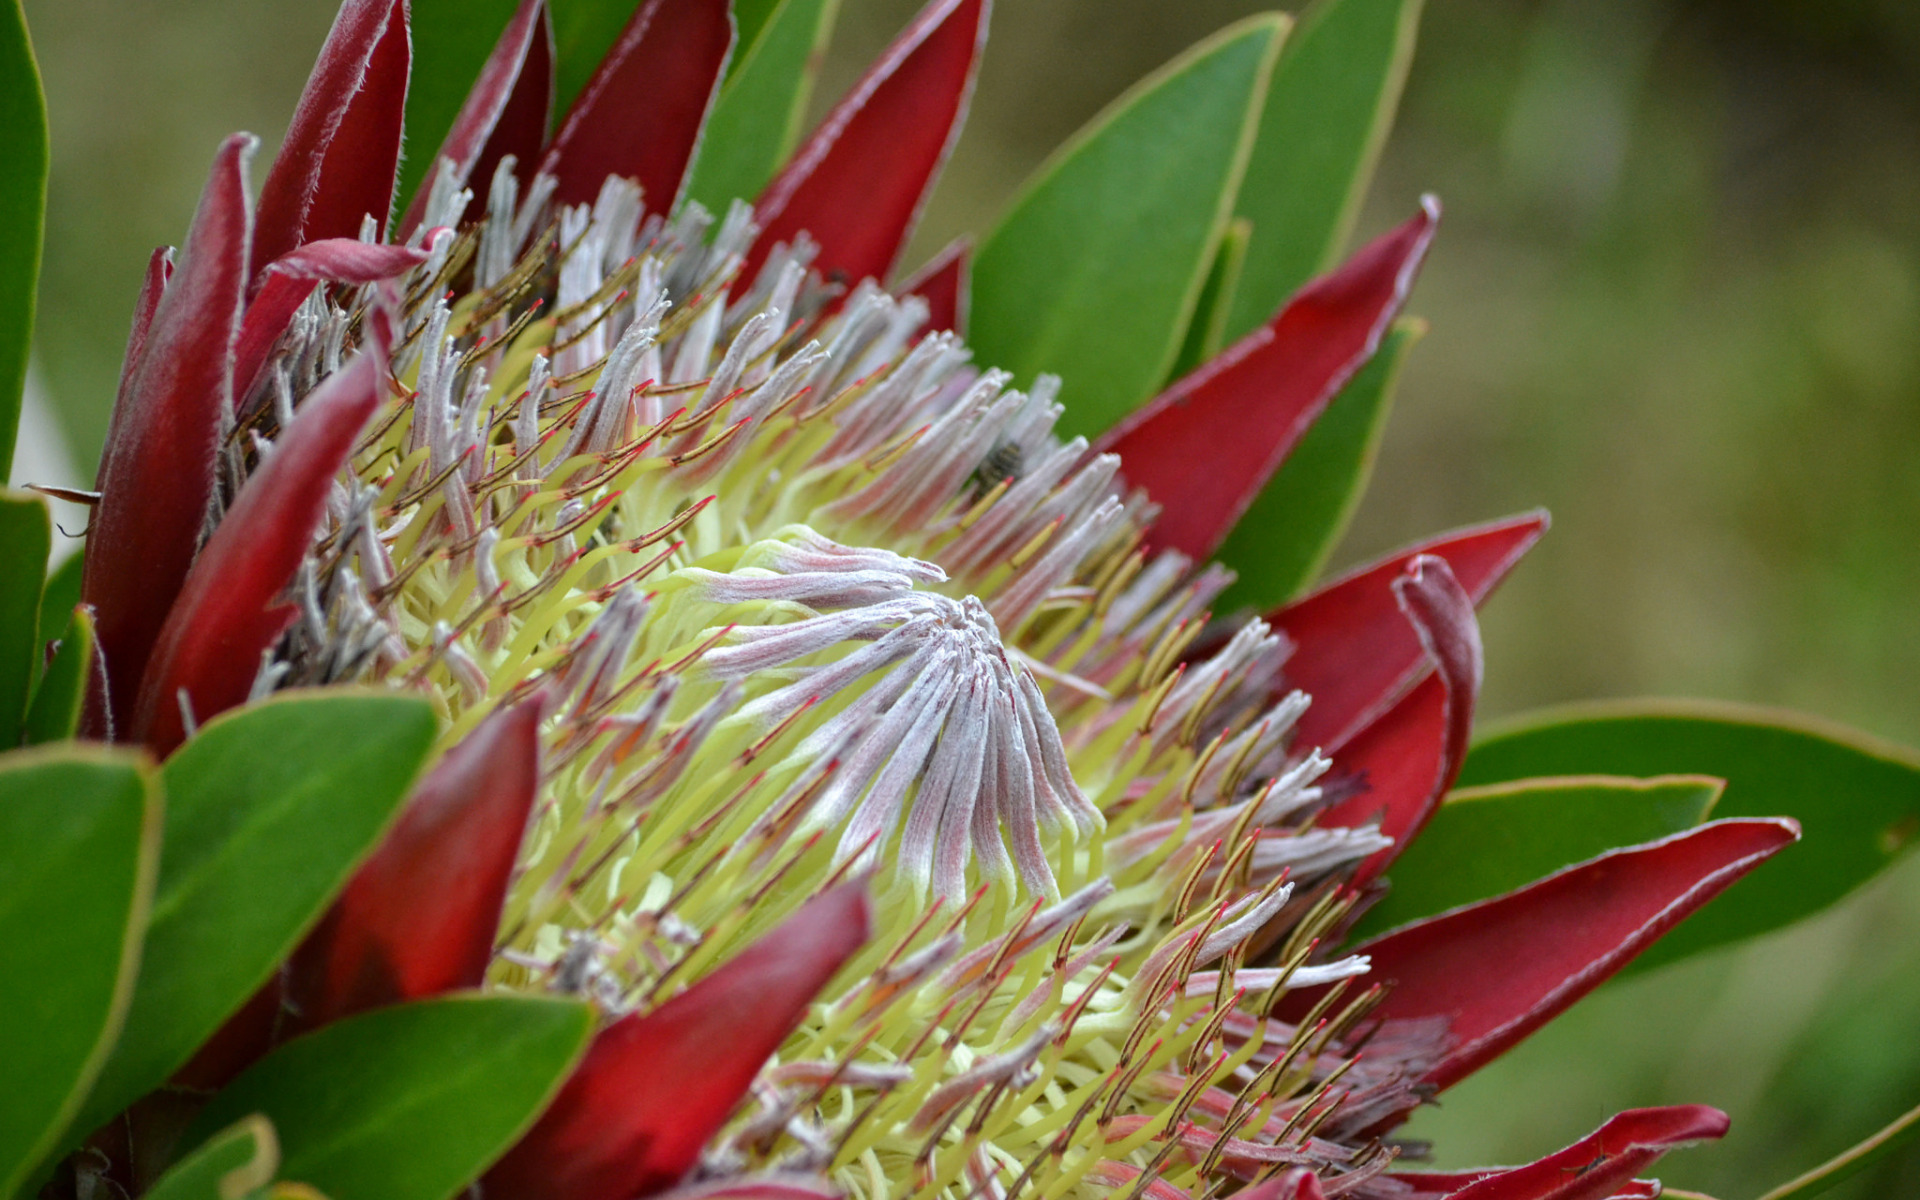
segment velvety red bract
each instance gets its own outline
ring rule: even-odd
[[[1481,1168],[1475,1170],[1455,1172],[1406,1172],[1392,1173],[1392,1178],[1415,1189],[1398,1200],[1447,1200],[1469,1185],[1503,1173],[1513,1168]],[[1656,1200],[1664,1193],[1659,1181],[1636,1179],[1614,1189],[1609,1200]]]
[[[1311,1170],[1296,1168],[1235,1194],[1241,1200],[1326,1200],[1319,1179]]]
[[[482,206],[491,177],[503,155],[513,154],[523,168],[534,163],[545,140],[552,98],[552,31],[545,0],[522,0],[494,47],[431,162],[399,228],[400,240],[408,239],[423,219],[427,198],[446,161],[451,161],[454,178],[462,184],[477,184]]]
[[[1379,875],[1426,824],[1452,784],[1466,756],[1483,668],[1483,654],[1472,601],[1442,558],[1418,554],[1391,584],[1393,593],[1436,671],[1355,738],[1336,761],[1336,770],[1361,779],[1366,789],[1326,809],[1319,823],[1334,828],[1376,823],[1395,844],[1363,861],[1356,870],[1352,885],[1361,887]]]
[[[1670,1150],[1690,1143],[1721,1138],[1729,1128],[1726,1114],[1707,1106],[1675,1106],[1627,1110],[1610,1119],[1592,1134],[1554,1154],[1526,1166],[1495,1172],[1448,1194],[1449,1200],[1604,1200],[1608,1198],[1659,1195],[1632,1177]]]
[[[863,886],[848,883],[821,894],[747,949],[658,1008],[624,1017],[598,1034],[580,1065],[533,1128],[485,1177],[481,1187],[489,1200],[628,1200],[673,1186],[694,1163],[704,1142],[719,1128],[766,1061],[806,1012],[810,1002],[869,937],[870,917]]]
[[[1655,842],[1616,850],[1560,871],[1516,891],[1407,925],[1354,948],[1372,959],[1371,977],[1391,986],[1376,1015],[1384,1019],[1447,1017],[1453,1042],[1447,1054],[1425,1078],[1442,1089],[1474,1072],[1591,991],[1688,915],[1799,836],[1799,825],[1790,819],[1733,819],[1713,822]]]
[[[266,267],[262,285],[246,310],[234,355],[234,397],[236,404],[248,395],[275,344],[288,327],[300,304],[322,283],[362,285],[396,277],[427,260],[427,252],[399,245],[376,245],[349,238],[335,238],[312,243],[290,252]]]
[[[112,415],[95,487],[101,494],[88,536],[81,600],[94,608],[99,655],[108,683],[105,695],[90,691],[82,731],[85,736],[105,739],[124,730],[132,717],[137,686],[169,611],[193,561],[214,486],[214,464],[221,420],[231,407],[230,369],[242,313],[251,229],[246,166],[257,142],[243,133],[223,142],[201,198],[180,264],[152,312],[134,367]]]
[[[1402,615],[1391,585],[1417,555],[1430,554],[1444,558],[1474,604],[1479,606],[1549,526],[1547,513],[1539,511],[1451,532],[1362,567],[1266,617],[1296,648],[1284,666],[1286,682],[1313,697],[1297,728],[1296,743],[1336,753],[1362,728],[1372,723],[1432,667],[1418,637]]]
[[[122,402],[137,366],[157,308],[171,277],[173,269],[173,251],[171,247],[160,247],[155,249],[150,257],[131,323],[128,342],[116,394],[116,408]]]
[[[562,121],[540,169],[556,176],[555,201],[564,204],[592,203],[608,176],[636,179],[649,210],[668,213],[675,207],[708,113],[722,80],[735,35],[728,0],[649,0],[635,14]]]
[[[184,741],[183,694],[195,720],[204,721],[246,700],[262,656],[298,611],[280,600],[309,547],[333,479],[347,460],[360,431],[384,396],[386,350],[377,343],[309,395],[264,462],[254,470],[197,558],[165,622],[141,682],[130,739],[144,743],[160,758]]]
[[[934,0],[926,6],[822,122],[755,203],[762,229],[738,278],[751,283],[776,243],[791,243],[804,230],[820,247],[812,266],[826,278],[851,285],[869,277],[884,283],[889,277],[963,123],[990,17],[990,0]]]
[[[372,215],[384,232],[392,201],[400,154],[411,53],[406,0],[345,0],[307,83],[280,150],[262,186],[252,260],[255,273],[298,246],[325,238],[358,236],[364,216]]]
[[[1421,214],[1363,248],[1338,269],[1305,285],[1272,319],[1132,413],[1098,440],[1095,450],[1121,455],[1128,484],[1144,488],[1162,510],[1146,535],[1149,549],[1173,549],[1200,560],[1211,556],[1344,383],[1372,356],[1412,285],[1440,217],[1437,199],[1426,197]]]
[[[418,785],[396,825],[289,962],[287,984],[292,1034],[387,1004],[480,986],[490,961],[506,892],[540,779],[539,699],[495,711],[439,762]]]
[[[895,289],[895,294],[900,296],[917,295],[929,305],[928,330],[949,331],[964,336],[970,299],[971,238],[963,236],[953,241]]]

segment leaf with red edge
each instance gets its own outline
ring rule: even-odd
[[[1620,1189],[1634,1186],[1633,1176],[1669,1151],[1698,1141],[1719,1139],[1730,1124],[1725,1113],[1707,1106],[1676,1106],[1627,1110],[1611,1118],[1593,1134],[1535,1163],[1486,1175],[1449,1194],[1449,1200],[1606,1200],[1610,1197],[1648,1194],[1644,1189],[1624,1192]]]
[[[131,734],[163,758],[186,737],[181,704],[189,705],[196,721],[204,721],[246,700],[262,654],[291,621],[297,609],[279,600],[308,549],[334,477],[348,458],[359,432],[384,396],[385,347],[376,345],[326,381],[307,398],[266,459],[246,482],[195,562],[157,640],[142,681]]]
[[[1483,668],[1483,652],[1470,598],[1441,557],[1419,554],[1392,583],[1393,594],[1415,631],[1426,656],[1438,669],[1384,715],[1357,735],[1336,760],[1338,770],[1357,777],[1365,789],[1325,810],[1319,823],[1336,828],[1376,822],[1395,844],[1362,862],[1353,881],[1360,886],[1378,876],[1429,820],[1457,774],[1466,754]]]
[[[545,141],[552,102],[553,76],[553,35],[546,0],[522,0],[479,73],[432,160],[426,166],[419,186],[399,227],[399,238],[408,239],[424,217],[426,202],[443,160],[452,160],[455,180],[474,188],[483,201],[495,169],[504,155],[514,155],[523,171],[534,164]]]
[[[851,285],[865,278],[887,281],[964,121],[990,15],[990,0],[931,0],[839,102],[755,203],[762,228],[739,278],[751,282],[777,242],[791,243],[803,231],[820,246],[812,266],[825,276]]]
[[[1418,638],[1398,610],[1390,584],[1418,554],[1443,557],[1476,606],[1480,604],[1549,526],[1547,513],[1539,511],[1456,531],[1406,549],[1358,569],[1266,618],[1297,647],[1284,667],[1287,684],[1305,691],[1313,700],[1297,729],[1296,742],[1334,752],[1383,712],[1430,668]]]
[[[556,202],[567,204],[591,203],[609,175],[636,179],[649,210],[666,213],[675,207],[733,46],[734,30],[727,0],[649,0],[635,14],[561,122],[540,169],[557,177]]]
[[[251,224],[246,169],[257,139],[241,133],[224,141],[198,208],[180,265],[154,308],[134,366],[111,418],[96,485],[100,493],[88,539],[81,599],[94,608],[100,660],[108,694],[92,691],[82,729],[85,736],[105,738],[124,730],[131,718],[136,688],[159,632],[191,566],[211,496],[219,424],[231,407],[230,370],[242,312]],[[149,279],[165,272],[150,264]]]
[[[1439,202],[1428,196],[1421,214],[1365,247],[1339,269],[1305,286],[1267,325],[1253,332],[1128,416],[1099,439],[1096,450],[1121,454],[1128,483],[1145,489],[1163,511],[1147,533],[1149,547],[1176,549],[1198,560],[1211,555],[1341,386],[1371,357],[1411,287],[1439,219]]]
[[[489,1200],[620,1200],[673,1186],[694,1163],[702,1146],[724,1121],[765,1062],[807,1010],[811,1001],[869,936],[868,903],[861,884],[847,884],[815,897],[777,928],[677,996],[651,1010],[626,1016],[599,1033],[581,1064],[532,1130],[485,1177],[482,1187]]]
[[[306,84],[283,143],[261,189],[251,268],[256,272],[300,245],[327,237],[358,237],[364,216],[372,215],[384,232],[391,207],[400,156],[411,52],[405,0],[345,0]]]
[[[1799,837],[1798,823],[1786,819],[1719,820],[1645,845],[1619,849],[1563,870],[1509,894],[1437,915],[1361,944],[1354,951],[1372,958],[1372,977],[1392,986],[1376,1015],[1387,1019],[1443,1016],[1449,1020],[1453,1046],[1425,1078],[1443,1090],[1495,1058],[1602,983],[1655,940],[1739,878]]]
[[[237,405],[249,395],[272,349],[291,322],[301,303],[322,283],[362,285],[396,277],[426,261],[426,251],[399,245],[375,245],[348,238],[333,238],[302,246],[267,265],[258,292],[246,309],[234,355],[233,394]]]
[[[418,786],[398,822],[290,961],[287,984],[295,1034],[377,1006],[481,985],[491,957],[506,890],[538,786],[540,701],[536,698],[493,713],[440,761]]]
[[[970,238],[963,236],[952,242],[894,290],[898,296],[918,295],[929,304],[929,316],[926,328],[933,331],[950,331],[965,336],[972,243]]]

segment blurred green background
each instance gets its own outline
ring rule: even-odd
[[[1546,504],[1555,530],[1485,611],[1488,717],[1559,700],[1654,693],[1711,696],[1796,707],[1920,745],[1920,59],[1920,4],[1893,0],[1431,0],[1400,117],[1362,225],[1364,235],[1407,215],[1423,189],[1441,193],[1448,215],[1412,307],[1434,323],[1406,372],[1370,493],[1338,561],[1351,562],[1441,528]],[[1561,1146],[1623,1106],[1684,1101],[1717,1103],[1736,1118],[1726,1142],[1668,1159],[1664,1178],[1729,1200],[1756,1195],[1920,1102],[1920,861],[1912,859],[1829,914],[1782,934],[1604,990],[1414,1122],[1442,1165],[1522,1160]],[[333,0],[25,0],[47,80],[54,154],[37,366],[85,476],[101,442],[133,296],[149,249],[181,237],[215,144],[236,127],[263,135],[263,170],[332,16]],[[970,126],[915,243],[923,255],[964,229],[980,230],[1042,155],[1130,82],[1212,28],[1265,5],[1243,0],[1001,0]],[[913,0],[846,0],[818,100],[829,103],[917,6]],[[1834,1196],[1920,1197],[1920,1153],[1909,1151]]]

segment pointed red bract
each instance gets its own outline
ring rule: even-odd
[[[1421,1171],[1392,1173],[1391,1178],[1414,1189],[1396,1200],[1449,1200],[1461,1190],[1478,1181],[1502,1174],[1514,1168],[1495,1167],[1453,1172],[1429,1172]],[[1617,1187],[1610,1195],[1609,1200],[1657,1200],[1663,1193],[1658,1181],[1636,1179]]]
[[[292,1018],[289,1036],[379,1006],[481,985],[492,954],[507,888],[538,786],[540,701],[536,698],[493,713],[441,760],[417,787],[400,819],[290,961],[287,983]]]
[[[1360,777],[1366,790],[1328,808],[1319,823],[1337,828],[1378,822],[1381,832],[1394,839],[1394,845],[1362,862],[1352,882],[1358,887],[1377,877],[1420,831],[1453,783],[1467,752],[1483,667],[1482,648],[1471,600],[1442,558],[1418,554],[1392,582],[1392,591],[1435,671],[1400,702],[1352,740],[1336,761],[1338,771]]]
[[[1366,565],[1266,618],[1296,645],[1284,668],[1286,683],[1311,695],[1312,703],[1297,727],[1296,744],[1336,752],[1389,707],[1432,668],[1418,638],[1399,610],[1390,584],[1420,553],[1441,556],[1477,607],[1548,528],[1547,513],[1538,511],[1492,523],[1455,531]]]
[[[688,989],[653,1010],[624,1017],[598,1034],[580,1065],[530,1132],[486,1175],[482,1187],[489,1200],[625,1200],[673,1186],[695,1162],[701,1148],[725,1120],[767,1059],[804,1015],[814,997],[868,938],[870,919],[863,887],[844,884],[811,900],[783,924]]]
[[[121,403],[137,366],[157,308],[172,275],[174,250],[170,247],[158,247],[151,255],[134,312],[116,396],[116,407]]]
[[[1722,1137],[1730,1124],[1724,1112],[1705,1106],[1677,1106],[1628,1110],[1613,1117],[1588,1137],[1530,1165],[1487,1173],[1444,1195],[1450,1200],[1622,1200],[1660,1195],[1658,1188],[1634,1181],[1633,1176],[1673,1148]],[[1427,1196],[1435,1191],[1417,1173],[1404,1176]]]
[[[991,11],[989,0],[932,0],[842,99],[755,203],[762,230],[739,277],[751,282],[777,242],[791,243],[803,231],[820,247],[812,266],[827,278],[851,285],[866,278],[887,281],[963,123]]]
[[[568,204],[591,203],[609,175],[637,180],[648,210],[665,213],[674,209],[732,48],[735,32],[727,0],[649,0],[635,14],[562,121],[540,169],[557,177],[556,201]]]
[[[300,245],[325,238],[358,236],[364,216],[372,215],[384,231],[392,201],[400,154],[411,51],[406,0],[345,0],[313,69],[280,150],[262,187],[252,263],[255,272]]]
[[[303,301],[323,282],[357,285],[393,278],[426,261],[427,252],[399,245],[375,245],[344,237],[303,245],[267,266],[261,286],[246,310],[234,355],[233,397],[237,405],[249,395],[268,356]]]
[[[1798,824],[1788,819],[1738,819],[1713,822],[1652,843],[1617,850],[1567,868],[1516,891],[1407,925],[1354,949],[1372,958],[1371,978],[1391,985],[1376,1015],[1383,1019],[1444,1016],[1450,1023],[1451,1047],[1425,1079],[1445,1089],[1499,1055],[1603,982],[1680,921],[1799,836]]]
[[[266,459],[247,480],[194,563],[160,633],[142,679],[131,734],[162,758],[184,740],[183,702],[199,722],[246,701],[264,653],[298,611],[281,600],[321,521],[329,488],[385,391],[385,346],[375,344],[309,395]]]
[[[1094,449],[1121,455],[1128,484],[1144,488],[1162,510],[1146,535],[1149,549],[1174,549],[1200,560],[1211,556],[1345,382],[1372,356],[1412,285],[1439,218],[1438,202],[1427,196],[1421,214],[1363,248],[1338,269],[1305,285],[1272,320],[1178,381],[1102,436]]]
[[[951,243],[894,290],[898,296],[918,295],[929,305],[928,330],[939,332],[948,331],[964,336],[970,300],[970,273],[972,240],[962,235]]]
[[[494,47],[427,170],[398,230],[402,241],[411,236],[423,218],[427,199],[444,161],[451,160],[455,179],[474,188],[483,199],[500,158],[512,153],[522,168],[531,168],[545,140],[552,98],[552,31],[545,0],[523,0]]]
[[[104,738],[122,735],[132,715],[137,687],[169,609],[189,572],[212,493],[216,447],[221,420],[231,407],[230,371],[241,315],[247,271],[250,221],[246,167],[257,141],[242,133],[222,143],[178,267],[157,303],[112,416],[95,487],[101,492],[88,537],[81,598],[95,610],[98,656],[106,683],[105,694],[91,688],[82,730],[87,737]]]

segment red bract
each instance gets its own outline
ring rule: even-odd
[[[824,276],[851,284],[865,278],[887,281],[962,125],[990,16],[990,0],[932,0],[813,133],[755,203],[761,230],[739,279],[751,282],[776,243],[792,243],[804,231],[820,246],[812,266]]]
[[[538,787],[540,701],[535,699],[495,712],[447,754],[419,785],[396,825],[291,960],[286,987],[295,1033],[375,1007],[481,985],[492,954],[508,883]]]
[[[128,352],[137,355],[112,416],[96,485],[101,494],[89,535],[81,598],[94,609],[99,653],[111,694],[90,694],[83,732],[103,738],[128,725],[134,709],[134,692],[168,612],[192,564],[214,486],[214,461],[221,420],[231,408],[230,372],[247,275],[249,229],[246,166],[257,141],[242,133],[224,141],[198,208],[181,261],[142,332],[141,318],[157,280],[166,278],[159,255],[151,266]]]
[[[385,347],[376,343],[309,396],[262,464],[255,469],[195,561],[168,615],[142,679],[129,740],[143,741],[158,757],[170,753],[186,736],[182,705],[202,721],[245,701],[264,654],[298,611],[281,600],[321,520],[328,491],[385,391]]]
[[[236,403],[248,395],[275,344],[285,332],[299,306],[322,282],[361,285],[395,277],[425,261],[427,253],[404,246],[371,244],[348,238],[333,238],[309,244],[283,255],[264,270],[258,293],[246,309],[234,356],[233,383]]]
[[[540,169],[556,176],[555,201],[565,204],[592,203],[607,177],[618,176],[637,180],[648,208],[665,213],[674,208],[735,39],[728,0],[650,0],[637,11],[562,121]]]
[[[169,246],[154,249],[145,273],[133,316],[116,395],[116,411],[121,403],[141,357],[141,352],[149,332],[155,312],[172,276],[173,268],[173,250]]]
[[[1100,438],[1096,450],[1120,454],[1128,483],[1145,489],[1163,510],[1148,532],[1148,547],[1176,549],[1198,560],[1213,553],[1346,380],[1370,358],[1411,287],[1440,215],[1438,201],[1428,196],[1421,214],[1362,249],[1341,268],[1304,286],[1273,319],[1167,389]]]
[[[1329,808],[1320,819],[1327,826],[1354,826],[1377,822],[1382,833],[1393,838],[1396,845],[1365,860],[1356,871],[1354,883],[1361,886],[1377,876],[1422,828],[1457,775],[1466,753],[1483,667],[1482,649],[1471,600],[1441,557],[1416,555],[1391,588],[1436,672],[1351,741],[1338,761],[1339,771],[1359,777],[1366,790]]]
[[[443,160],[452,162],[453,178],[464,185],[476,181],[484,190],[503,156],[513,155],[522,169],[531,168],[545,142],[553,91],[553,35],[545,0],[523,0],[500,37],[439,148],[398,230],[401,238],[409,237],[421,222],[431,187],[443,169]]]
[[[719,1128],[767,1059],[802,1017],[811,1001],[868,937],[870,918],[863,886],[848,883],[816,897],[770,933],[683,992],[651,1011],[626,1016],[598,1034],[580,1065],[530,1132],[484,1178],[482,1187],[489,1200],[627,1200],[672,1186],[693,1164],[703,1144]]]
[[[1269,622],[1292,640],[1296,648],[1285,664],[1286,681],[1313,697],[1297,728],[1296,742],[1336,752],[1394,703],[1431,665],[1416,634],[1401,614],[1390,584],[1418,554],[1443,557],[1475,605],[1480,605],[1550,524],[1546,512],[1539,511],[1445,534],[1363,567],[1268,616]]]
[[[1653,843],[1616,850],[1563,870],[1509,894],[1467,906],[1392,931],[1354,949],[1372,958],[1371,977],[1392,985],[1376,1015],[1386,1018],[1446,1017],[1454,1044],[1425,1078],[1437,1088],[1447,1088],[1499,1055],[1603,982],[1682,919],[1800,836],[1797,823],[1787,819],[1719,820]]]
[[[252,258],[254,272],[304,243],[332,237],[358,237],[364,217],[372,215],[384,233],[393,199],[411,57],[407,0],[345,0],[309,78],[281,148],[262,187]]]
[[[1272,1179],[1237,1193],[1241,1200],[1325,1200],[1319,1179],[1313,1172],[1305,1169],[1291,1169]]]
[[[937,331],[951,331],[964,336],[968,309],[972,244],[971,238],[962,236],[951,243],[895,289],[896,295],[919,295],[930,306],[927,328]]]
[[[1729,1126],[1725,1113],[1702,1105],[1627,1110],[1613,1117],[1592,1134],[1554,1154],[1524,1167],[1444,1176],[1409,1173],[1399,1178],[1417,1188],[1416,1197],[1442,1196],[1449,1200],[1620,1200],[1660,1195],[1658,1186],[1634,1180],[1633,1176],[1670,1150],[1694,1142],[1721,1138]]]

